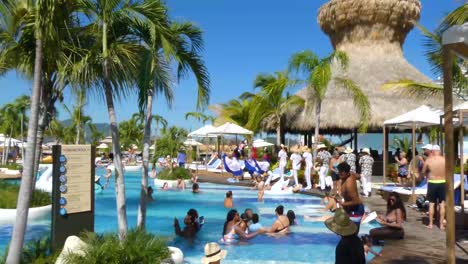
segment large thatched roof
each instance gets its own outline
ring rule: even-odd
[[[332,67],[333,75],[346,77],[351,79],[360,86],[367,95],[371,104],[371,115],[369,123],[371,129],[379,129],[386,120],[414,109],[423,104],[428,104],[439,107],[443,104],[442,97],[425,100],[407,96],[393,90],[384,90],[380,87],[386,82],[406,79],[421,82],[430,82],[432,81],[405,60],[401,47],[407,34],[413,27],[412,20],[418,20],[420,13],[420,0],[332,0],[321,7],[318,17],[319,24],[324,32],[329,35],[332,43],[335,48],[346,52],[349,58],[349,65],[346,72],[341,72],[338,66]],[[326,130],[349,130],[359,127],[359,115],[353,104],[352,97],[332,81],[329,85],[322,107],[320,128]],[[286,131],[303,132],[310,132],[315,125],[313,107],[305,107],[305,109],[295,109],[289,112],[286,124]],[[297,93],[307,99],[313,95],[305,88]]]

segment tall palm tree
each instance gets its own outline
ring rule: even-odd
[[[70,117],[71,121],[71,125],[74,131],[75,137],[74,144],[79,144],[84,143],[85,139],[85,126],[88,125],[88,126],[92,125],[92,118],[84,114],[84,108],[86,105],[86,95],[85,90],[81,89],[75,90],[76,96],[75,105],[74,103],[73,109],[69,109],[64,103],[64,108],[68,113]]]
[[[426,50],[425,55],[432,68],[433,73],[439,76],[441,76],[443,72],[442,66],[443,64],[442,57],[442,35],[445,30],[454,25],[460,25],[468,22],[468,3],[465,3],[447,15],[433,33],[420,24],[415,22],[416,25],[420,30],[424,38],[423,44]],[[417,97],[428,98],[438,95],[440,97],[443,93],[444,88],[440,85],[432,83],[422,83],[409,80],[395,80],[384,84],[381,89],[395,89],[407,94]],[[464,60],[454,55],[453,54],[452,63],[452,75],[453,91],[455,95],[464,100],[468,100],[468,63]]]
[[[134,83],[134,75],[137,71],[137,66],[140,66],[141,54],[145,53],[146,48],[137,34],[139,25],[161,21],[160,18],[165,16],[165,10],[159,0],[138,1],[134,0],[78,0],[86,17],[83,21],[85,25],[82,35],[81,41],[87,45],[82,55],[82,61],[75,65],[73,78],[84,86],[98,88],[93,91],[104,93],[109,118],[116,173],[116,196],[119,236],[120,240],[124,238],[128,230],[126,208],[125,187],[117,119],[114,103],[114,97],[126,95]]]
[[[254,87],[262,89],[252,98],[253,109],[248,124],[250,126],[264,122],[272,123],[275,128],[276,126],[277,138],[277,145],[280,145],[283,140],[285,134],[283,130],[285,120],[284,119],[286,111],[293,106],[304,106],[304,100],[300,97],[295,95],[290,96],[286,93],[287,89],[295,85],[295,80],[290,79],[287,72],[277,72],[274,74],[261,74],[257,76],[254,82]]]
[[[166,13],[166,7],[160,2],[163,15],[156,20],[151,21],[151,23],[139,23],[139,27],[138,31],[142,40],[147,44],[147,48],[142,57],[142,66],[137,74],[138,78],[140,112],[145,112],[143,158],[142,185],[138,215],[137,224],[139,228],[144,228],[146,219],[146,202],[148,182],[148,171],[151,124],[153,120],[152,109],[153,99],[155,95],[162,94],[170,106],[173,101],[173,93],[171,83],[172,77],[170,69],[171,64],[175,64],[177,68],[177,80],[180,80],[188,72],[192,72],[195,76],[198,85],[197,108],[201,109],[205,107],[209,100],[209,79],[207,70],[199,54],[203,46],[201,30],[190,22],[178,23],[170,21]]]
[[[28,37],[34,36],[35,41],[34,64],[34,70],[29,72],[33,72],[33,88],[31,98],[31,109],[28,127],[27,148],[22,179],[18,197],[16,219],[6,261],[8,263],[16,264],[20,262],[21,255],[27,223],[29,205],[31,200],[35,166],[35,157],[38,125],[40,96],[42,91],[44,44],[50,39],[56,39],[56,28],[59,24],[52,23],[58,14],[57,7],[59,1],[45,0],[38,0],[33,3],[21,1],[11,1],[5,0],[0,3],[1,17],[2,19],[1,32],[8,32],[6,25],[13,20],[10,19],[16,18],[16,23],[15,31],[24,33]],[[4,61],[1,65],[7,65]],[[1,39],[3,44],[5,39]],[[41,14],[49,14],[46,16]],[[22,13],[18,12],[20,9]]]
[[[120,122],[119,127],[119,133],[121,141],[121,145],[124,148],[129,148],[134,144],[140,146],[143,140],[143,132],[144,126],[143,122],[140,122],[139,118],[139,113],[134,113],[130,119]]]
[[[214,122],[215,118],[215,117],[205,114],[201,112],[187,112],[185,115],[185,120],[188,120],[188,118],[192,118],[198,121],[198,122],[202,122],[204,124],[209,121],[212,123]]]
[[[303,75],[303,81],[312,95],[312,103],[315,109],[315,138],[319,139],[319,134],[321,111],[321,107],[324,100],[329,83],[332,79],[340,86],[351,93],[353,97],[355,105],[360,112],[361,130],[365,130],[367,128],[368,120],[370,113],[370,104],[365,94],[352,80],[339,77],[333,78],[331,71],[332,63],[337,63],[345,70],[348,64],[348,57],[343,51],[335,51],[327,57],[321,59],[309,50],[304,51],[293,54],[289,62],[289,68]]]

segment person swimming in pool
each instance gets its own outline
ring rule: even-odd
[[[224,223],[222,235],[220,242],[227,244],[232,244],[237,243],[241,240],[247,240],[252,238],[264,232],[264,230],[259,230],[255,232],[247,234],[241,228],[239,224],[240,223],[240,219],[239,215],[237,211],[232,208],[227,214],[225,223]]]
[[[174,217],[174,227],[175,233],[179,236],[186,238],[194,238],[199,230],[199,226],[197,222],[197,218],[198,214],[195,210],[195,212],[189,210],[186,215],[184,219],[184,223],[185,225],[184,229],[181,229],[179,222],[176,217],[175,219]]]
[[[284,207],[280,204],[275,210],[276,216],[277,214],[277,219],[270,228],[266,230],[267,233],[274,234],[285,234],[289,233],[289,228],[290,224],[289,220],[287,216],[283,215],[284,211]]]
[[[227,208],[231,208],[235,207],[233,205],[232,191],[228,191],[227,193],[226,191],[226,198],[224,200],[224,207]]]

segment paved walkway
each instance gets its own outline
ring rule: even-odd
[[[424,212],[420,212],[414,209],[407,207],[407,221],[405,224],[405,239],[394,241],[389,240],[385,241],[385,245],[382,251],[383,256],[374,258],[371,263],[414,264],[442,264],[446,263],[446,244],[445,233],[436,227],[431,230],[426,228],[428,217]],[[211,173],[204,171],[199,171],[198,174],[200,182],[208,182],[222,184],[246,186],[252,186],[251,182],[246,180],[238,183],[229,183],[226,181],[231,175],[227,173],[220,174],[218,173]],[[468,230],[457,230],[457,246],[456,251],[457,263],[468,263]],[[365,204],[370,208],[380,213],[384,213],[386,209],[386,201],[380,196],[375,194],[375,189],[374,194],[368,198],[363,198]],[[382,177],[375,176],[373,186],[377,186],[381,185]],[[310,190],[304,194],[323,196],[320,192],[316,190]]]

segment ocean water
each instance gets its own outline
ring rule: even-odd
[[[257,202],[257,192],[248,188],[204,183],[199,185],[202,193],[194,194],[189,190],[183,191],[170,190],[164,191],[155,188],[154,201],[148,205],[147,222],[147,230],[168,239],[168,244],[182,249],[187,263],[199,263],[203,253],[203,248],[206,243],[219,241],[226,216],[228,210],[223,207],[223,201],[226,191],[232,190],[234,195],[234,205],[241,213],[247,208],[251,208],[260,215],[260,223],[264,226],[270,226],[275,220],[274,210],[277,205],[282,204],[286,210],[294,210],[297,217],[298,225],[291,228],[291,234],[278,238],[261,235],[241,245],[221,245],[229,251],[224,263],[334,263],[334,253],[339,237],[327,229],[323,222],[304,222],[304,215],[322,216],[324,213],[319,204],[320,198],[299,194],[280,196],[265,196],[265,202]],[[96,194],[95,232],[112,232],[117,230],[115,191],[112,181],[109,187],[101,193]],[[175,236],[173,225],[174,217],[178,218],[182,226],[184,217],[189,208],[195,208],[201,216],[205,216],[205,224],[194,242],[189,242],[182,238]],[[139,196],[140,172],[128,172],[126,176],[127,211],[129,226],[133,228],[136,224]],[[50,234],[50,219],[37,223],[29,223],[27,236],[28,240]],[[12,226],[0,226],[0,250],[4,251],[11,235]],[[368,233],[371,228],[378,226],[377,222],[361,226],[361,234]],[[97,175],[103,174],[105,171],[98,170]],[[375,248],[378,252],[381,248]]]

